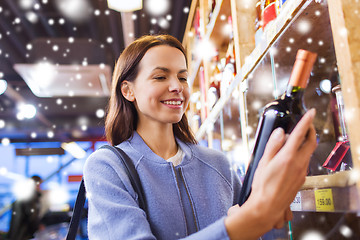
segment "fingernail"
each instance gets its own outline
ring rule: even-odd
[[[316,114],[316,110],[317,109],[313,108],[308,111],[311,113],[309,113],[312,118],[314,118]]]
[[[276,138],[278,138],[282,136],[284,132],[284,130],[280,127],[276,128],[273,132],[273,136]]]

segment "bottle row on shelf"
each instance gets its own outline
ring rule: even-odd
[[[258,0],[255,7],[256,9],[255,32],[256,30],[255,39],[256,42],[260,41],[262,35],[268,24],[277,18],[283,8],[284,4],[285,4],[286,0]]]
[[[263,58],[278,36],[284,31],[294,18],[295,15],[308,4],[306,0],[298,1],[260,1],[261,14],[258,14],[256,22],[262,22],[260,25],[263,33],[260,41],[256,44],[254,49],[246,58],[240,69],[236,69],[235,61],[239,61],[235,55],[233,20],[230,11],[225,12],[224,8],[230,8],[228,0],[217,0],[216,4],[212,4],[211,18],[208,22],[207,33],[200,29],[205,29],[201,24],[201,12],[199,6],[196,10],[192,24],[193,27],[191,31],[194,33],[191,44],[187,47],[191,49],[191,71],[189,82],[192,88],[197,84],[202,88],[207,86],[207,89],[199,90],[201,93],[208,95],[204,99],[214,99],[218,100],[223,97],[222,103],[229,99],[229,95],[251,72],[255,68],[257,63]],[[227,27],[229,31],[222,31],[222,33],[228,34],[222,42],[226,44],[226,50],[224,50],[224,44],[218,44],[214,47],[206,44],[210,41],[214,41],[221,36],[216,36],[211,32],[220,27]],[[271,21],[267,21],[266,27],[264,29],[262,19],[266,8],[269,12],[268,7],[276,7],[276,13]],[[213,101],[208,104],[202,102],[203,107],[202,120],[206,119],[210,111],[214,105]],[[210,68],[206,75],[204,72],[203,64],[204,59],[209,62]],[[204,84],[206,76],[208,74],[208,84]],[[221,21],[223,25],[213,26]],[[208,56],[205,57],[198,52],[202,52]],[[211,115],[218,117],[219,113]],[[216,119],[209,119],[213,123]],[[216,94],[215,98],[210,96]],[[194,94],[197,91],[194,87]],[[204,127],[208,126],[205,123]]]

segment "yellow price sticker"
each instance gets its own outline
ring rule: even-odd
[[[326,211],[330,212],[334,211],[334,205],[333,198],[332,189],[320,189],[314,191],[315,197],[315,198],[316,211]]]

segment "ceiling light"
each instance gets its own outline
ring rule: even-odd
[[[109,8],[119,12],[130,12],[142,9],[142,0],[134,0],[130,1],[126,0],[108,0],[108,6]]]
[[[18,107],[19,111],[17,116],[19,120],[23,119],[24,118],[30,119],[34,117],[35,117],[37,111],[35,107],[36,106],[34,106],[30,104],[20,104]]]
[[[1,140],[1,144],[5,146],[8,146],[10,143],[10,139],[8,138],[4,138]]]
[[[168,0],[147,0],[146,3],[146,8],[149,14],[153,16],[158,16],[163,15],[169,11],[170,7],[170,1]]]
[[[38,97],[54,97],[83,96],[108,96],[111,83],[111,69],[109,65],[103,65],[102,67],[97,64],[89,65],[55,65],[49,62],[42,62],[34,64],[15,64],[14,68],[25,81],[33,93]],[[89,89],[88,85],[90,83],[94,86]],[[69,88],[72,91],[69,93]]]
[[[90,18],[93,11],[91,6],[89,2],[86,0],[56,0],[55,2],[56,6],[60,12],[64,15],[64,17],[74,22],[75,22],[79,23],[84,22]]]
[[[85,157],[86,155],[86,153],[83,148],[82,148],[75,142],[71,142],[69,143],[62,143],[61,146],[64,150],[70,153],[74,158],[81,159]]]

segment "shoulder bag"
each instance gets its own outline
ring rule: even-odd
[[[115,153],[121,161],[134,189],[138,193],[139,206],[146,212],[145,198],[140,180],[137,172],[133,163],[126,153],[119,148],[108,145],[105,145],[99,148],[105,148],[109,149]],[[70,223],[69,230],[67,234],[66,240],[75,240],[80,220],[82,210],[84,206],[86,198],[86,192],[83,178],[82,180],[79,189],[74,208],[72,217]]]

